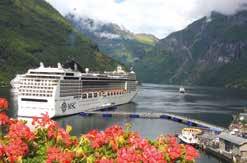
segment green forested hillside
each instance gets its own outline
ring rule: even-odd
[[[28,68],[37,66],[41,60],[46,65],[56,65],[57,61],[62,63],[72,59],[77,61],[84,67],[89,67],[98,70],[111,69],[118,63],[100,53],[96,45],[94,44],[88,39],[74,29],[56,10],[43,0],[1,0],[0,3],[0,81],[9,81],[15,74],[25,72]]]
[[[216,12],[212,12],[211,16],[202,18],[194,22],[181,31],[175,32],[163,39],[162,39],[156,44],[154,49],[135,65],[138,77],[144,82],[194,85],[221,86],[243,88],[247,88],[247,11],[243,10],[231,15],[224,15]]]

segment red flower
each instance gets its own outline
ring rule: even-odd
[[[0,113],[0,125],[5,125],[9,123],[9,117],[4,113]]]
[[[3,98],[0,98],[0,109],[8,109],[8,104],[9,106],[7,99]]]
[[[0,158],[2,158],[5,153],[5,150],[3,145],[1,143],[0,146]]]
[[[177,144],[177,140],[176,137],[172,136],[168,136],[168,144],[171,145],[176,145]]]
[[[194,159],[199,157],[199,153],[194,149],[196,148],[191,147],[193,146],[187,145],[185,147],[186,155],[185,156],[186,160],[193,161],[191,160],[195,160]]]
[[[162,152],[157,150],[156,148],[150,145],[148,147],[144,148],[143,155],[144,161],[152,163],[159,162],[165,163],[167,161],[164,158],[164,156]]]
[[[37,117],[32,117],[32,125],[36,125],[34,124],[39,123],[39,118]]]
[[[48,138],[56,138],[58,129],[56,125],[50,125],[47,127],[47,131],[48,133],[47,134]]]
[[[71,163],[74,157],[74,154],[71,152],[67,152],[61,151],[61,149],[54,147],[49,147],[47,151],[47,158],[46,163],[51,163],[55,162],[64,163]]]
[[[142,158],[141,154],[138,154],[136,150],[133,148],[121,148],[117,153],[117,162],[120,163],[136,162],[141,162]]]
[[[78,140],[69,135],[69,128],[66,130],[59,127],[57,123],[51,120],[48,116],[48,114],[44,114],[42,118],[33,117],[33,125],[38,124],[38,130],[36,130],[35,134],[27,127],[23,121],[11,120],[4,114],[0,115],[1,122],[5,122],[9,126],[7,135],[1,138],[0,142],[5,144],[0,144],[0,160],[6,160],[11,163],[18,162],[24,157],[34,156],[32,155],[28,155],[29,150],[28,145],[34,150],[39,146],[46,149],[45,159],[47,163],[59,162],[60,163],[69,163],[78,160],[74,157],[79,158],[79,155],[76,156],[77,153],[82,153],[83,159],[87,159],[86,157],[90,155],[90,160],[96,160],[97,163],[111,163],[115,162],[120,163],[137,163],[141,162],[146,163],[167,163],[166,158],[171,162],[185,162],[192,161],[199,156],[197,151],[192,147],[188,145],[182,145],[178,144],[175,137],[171,136],[164,136],[160,137],[155,141],[150,141],[141,137],[138,133],[132,132],[125,132],[120,126],[116,125],[108,128],[103,131],[93,130],[84,135],[90,142],[94,150],[87,146],[83,146],[84,143],[78,145]],[[52,144],[55,146],[46,148]],[[48,142],[43,142],[44,139]]]
[[[115,140],[118,136],[122,135],[124,132],[122,128],[123,127],[117,126],[119,125],[115,125],[113,126],[108,128],[104,131],[92,130],[85,135],[90,141],[92,145],[93,148],[98,148],[105,144],[110,143],[113,149],[116,150],[118,148],[116,143]]]
[[[141,138],[138,134],[134,133],[132,133],[129,137],[129,146],[122,148],[117,152],[117,162],[138,162],[161,163],[166,163],[165,157],[164,156],[162,152],[157,149],[148,142],[148,140]]]
[[[30,128],[25,125],[22,121],[17,121],[17,122],[10,125],[8,134],[7,135],[9,139],[14,139],[18,138],[29,141],[34,139],[35,138],[33,133],[31,132]]]
[[[115,163],[114,159],[109,159],[106,158],[98,160],[97,159],[96,163]]]
[[[49,125],[47,129],[47,132],[48,138],[53,138],[57,140],[57,141],[60,140],[68,147],[69,146],[76,143],[76,139],[75,141],[72,141],[70,136],[69,133],[66,132],[63,128],[59,128],[57,124],[54,123],[54,124]]]
[[[37,117],[32,117],[32,125],[37,125],[35,124],[39,125],[35,127],[46,127],[52,124],[56,123],[56,122],[50,119],[48,114],[47,111],[45,115],[44,113],[40,114],[43,116],[41,118]]]
[[[53,121],[49,118],[49,116],[47,112],[44,114],[45,113],[40,114],[42,115],[42,118],[41,118],[44,124],[49,124]]]
[[[107,143],[109,140],[105,134],[104,132],[100,132],[97,130],[93,130],[91,131],[85,135],[87,139],[88,138],[90,140],[93,148],[98,148]]]
[[[177,145],[169,146],[167,152],[168,150],[168,153],[171,159],[174,160],[180,157],[181,155],[181,146],[179,144],[175,144]]]
[[[123,130],[121,126],[117,125],[115,125],[106,129],[104,130],[106,131],[104,131],[107,137],[113,138],[123,134]]]
[[[16,138],[18,139],[12,140],[11,140],[7,146],[5,148],[5,152],[10,162],[14,162],[20,157],[21,157],[25,156],[28,152],[29,151],[28,149],[28,145],[22,141],[23,140]]]
[[[60,128],[58,130],[57,139],[61,139],[62,141],[67,147],[73,144],[73,142],[71,140],[69,133],[67,133],[64,129]]]

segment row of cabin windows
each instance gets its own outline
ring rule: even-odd
[[[23,89],[20,89],[19,92],[29,92],[42,93],[52,93],[52,91],[46,90],[31,90],[25,89],[27,90]]]
[[[90,90],[93,91],[99,90],[97,91],[101,90],[105,90],[120,89],[125,89],[123,88],[118,87],[104,88],[87,88],[73,87],[61,87],[60,90],[63,91],[79,91],[84,92],[88,90],[89,92]]]
[[[81,84],[85,86],[95,86],[110,85],[123,85],[126,83],[124,82],[118,82],[102,81],[86,81],[82,80],[84,81],[73,80],[69,81],[63,80],[60,81],[61,85],[79,84]]]
[[[121,95],[127,93],[127,91],[122,92],[122,91],[118,92],[108,92],[105,94],[102,92],[87,93],[82,94],[81,98],[84,99],[91,98],[95,98],[99,96],[108,96]],[[80,98],[80,96],[75,96],[75,98]]]
[[[30,74],[45,74],[58,75],[64,75],[64,73],[56,72],[32,72],[31,70]],[[67,74],[67,73],[66,72],[66,74]]]
[[[48,83],[36,82],[20,82],[20,84],[25,85],[29,85],[42,86],[55,86],[58,84],[54,83],[50,83],[52,82]]]
[[[41,79],[41,78],[44,79],[60,79],[60,77],[58,76],[44,76],[30,75],[26,75],[27,78],[32,78],[36,80],[38,79],[36,78]]]
[[[26,96],[33,96],[46,97],[52,97],[52,94],[39,94],[35,93],[37,94],[33,93],[21,93],[21,95]]]
[[[126,86],[123,84],[112,84],[98,85],[86,85],[78,83],[70,84],[72,83],[61,83],[60,86],[63,87],[77,87],[92,88],[102,88],[109,87],[107,88],[114,87],[118,87],[123,88]]]
[[[35,82],[58,82],[58,80],[49,80],[51,79],[47,80],[41,79],[37,79],[25,78],[27,79],[23,78],[25,79],[21,79],[22,81]]]
[[[31,86],[20,86],[20,88],[26,88],[39,89],[53,89],[53,87],[45,87]]]

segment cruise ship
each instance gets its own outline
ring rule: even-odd
[[[20,75],[13,79],[12,86],[16,89],[18,101],[18,116],[25,117],[41,116],[41,113],[48,113],[49,117],[54,117],[70,115],[86,111],[97,110],[127,103],[133,99],[137,93],[137,83],[136,76],[134,71],[128,72],[124,71],[120,65],[114,71],[102,72],[104,73],[90,72],[87,67],[84,72],[78,71],[78,65],[74,64],[73,68],[65,68],[59,62],[57,67],[45,67],[43,63],[40,63],[40,67],[33,69],[29,69],[27,73]],[[16,87],[14,83],[19,84]]]

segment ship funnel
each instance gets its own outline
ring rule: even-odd
[[[85,72],[88,73],[89,72],[89,68],[85,68]]]
[[[125,73],[125,72],[122,67],[123,66],[118,65],[117,68],[116,72],[119,73]]]
[[[74,70],[77,71],[78,71],[78,67],[76,63],[74,63]]]
[[[119,64],[117,67],[117,71],[120,72],[122,71],[122,68]]]
[[[42,62],[40,62],[40,68],[44,68],[44,63]]]
[[[58,69],[62,69],[62,67],[61,63],[57,63],[57,65]]]

